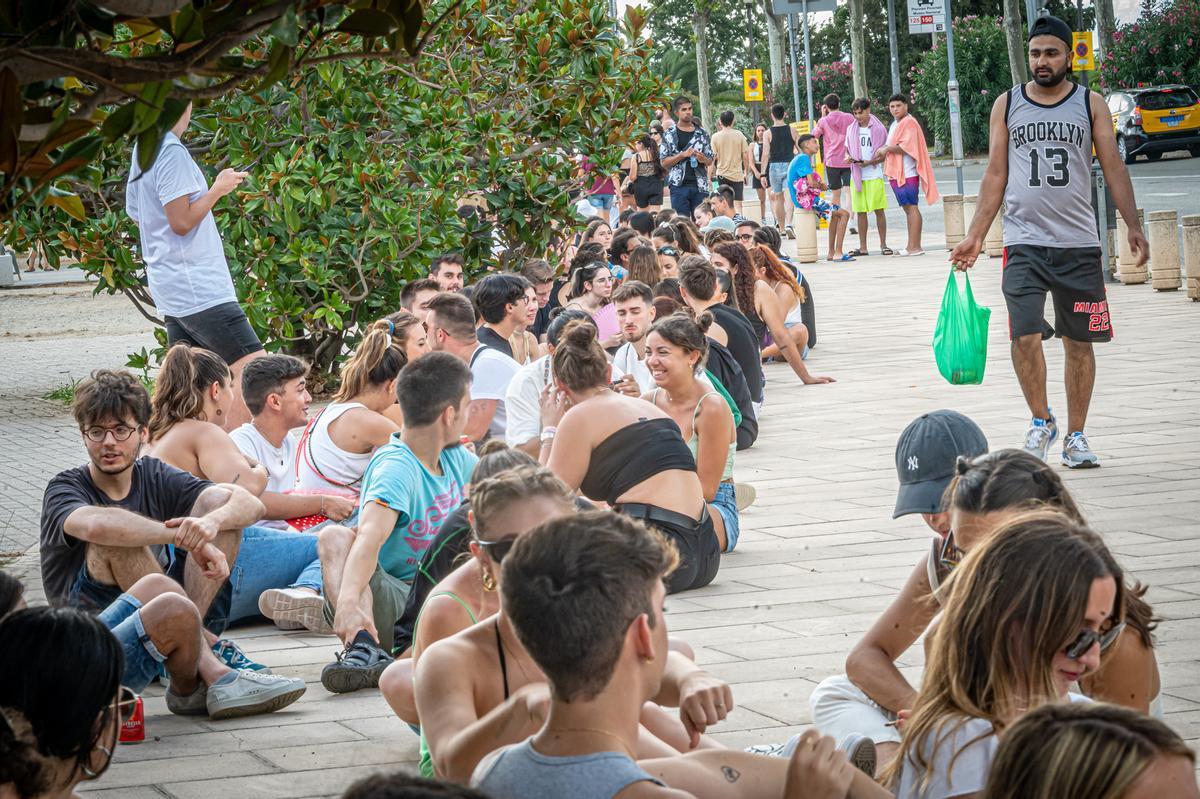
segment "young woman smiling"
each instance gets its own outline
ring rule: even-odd
[[[1058,513],[1036,511],[1013,518],[966,558],[952,579],[944,617],[935,632],[920,691],[904,724],[904,736],[895,759],[885,768],[881,781],[894,790],[898,799],[977,798],[985,787],[998,744],[998,737],[1026,712],[1044,704],[1067,701],[1072,686],[1099,668],[1101,647],[1121,632],[1124,575],[1099,536]]]
[[[720,393],[697,378],[703,372],[709,348],[706,332],[713,321],[712,314],[704,313],[696,322],[687,314],[677,313],[654,324],[647,335],[646,364],[657,387],[642,397],[668,414],[678,425],[696,461],[697,471],[722,552],[733,551],[739,535],[739,515],[733,479],[733,467],[737,440],[734,419],[729,407]]]

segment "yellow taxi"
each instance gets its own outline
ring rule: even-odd
[[[1200,156],[1200,99],[1191,87],[1184,85],[1164,85],[1114,91],[1107,96],[1107,102],[1112,116],[1119,152],[1126,164],[1132,164],[1140,154],[1151,160],[1158,160],[1164,152],[1187,149],[1193,156]]]

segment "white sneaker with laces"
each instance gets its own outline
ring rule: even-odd
[[[223,719],[272,712],[292,704],[306,692],[306,685],[303,680],[247,670],[235,671],[236,677],[227,683],[216,683],[208,687],[206,705],[210,719]]]
[[[1100,466],[1098,457],[1091,449],[1086,435],[1082,431],[1070,433],[1064,440],[1061,461],[1063,465],[1073,469],[1084,468],[1096,468]]]
[[[1058,433],[1055,417],[1051,414],[1048,420],[1037,418],[1032,419],[1026,434],[1023,449],[1043,461],[1047,460],[1048,450],[1052,443],[1056,440]]]

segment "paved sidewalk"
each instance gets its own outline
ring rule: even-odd
[[[731,683],[738,708],[715,736],[731,747],[783,739],[810,720],[807,698],[819,680],[840,670],[847,651],[899,588],[927,546],[928,534],[918,518],[890,519],[896,487],[892,452],[899,430],[920,412],[950,406],[978,420],[994,448],[1019,445],[1028,418],[1009,363],[998,259],[983,259],[972,274],[976,298],[993,308],[988,373],[983,386],[952,387],[939,377],[929,345],[947,273],[944,250],[921,258],[863,258],[849,265],[813,264],[806,269],[818,307],[819,343],[809,362],[810,370],[839,378],[835,385],[802,387],[782,364],[768,367],[767,403],[758,446],[737,456],[737,479],[758,485],[759,502],[745,513],[739,550],[726,557],[714,585],[670,599],[669,628],[696,648],[700,662]],[[1129,571],[1152,586],[1148,598],[1165,621],[1157,634],[1168,722],[1195,746],[1200,740],[1200,419],[1200,309],[1180,292],[1159,293],[1144,285],[1109,289],[1118,338],[1098,351],[1098,391],[1088,427],[1104,468],[1063,474],[1085,511]],[[169,715],[157,687],[147,693],[146,743],[119,748],[115,763],[90,795],[121,797],[212,797],[226,792],[258,797],[335,796],[355,777],[382,768],[411,767],[417,759],[417,739],[374,691],[333,697],[321,689],[318,672],[338,648],[332,639],[259,627],[234,631],[248,652],[280,673],[305,677],[310,691],[298,704],[270,716],[213,723]],[[1064,411],[1061,349],[1054,341],[1047,343],[1053,405]],[[20,502],[25,513],[51,471],[40,461]],[[917,680],[923,656],[918,645],[902,659],[906,673]],[[30,451],[28,443],[3,440],[3,463]],[[69,424],[59,425],[52,435],[72,436]]]

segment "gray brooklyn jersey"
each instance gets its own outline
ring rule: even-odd
[[[1099,247],[1098,231],[1091,201],[1092,134],[1088,90],[1076,85],[1066,97],[1056,104],[1047,106],[1030,101],[1022,83],[1009,91],[1006,118],[1008,133],[1008,173],[1005,200],[1003,245],[1030,245],[1063,248]]]

